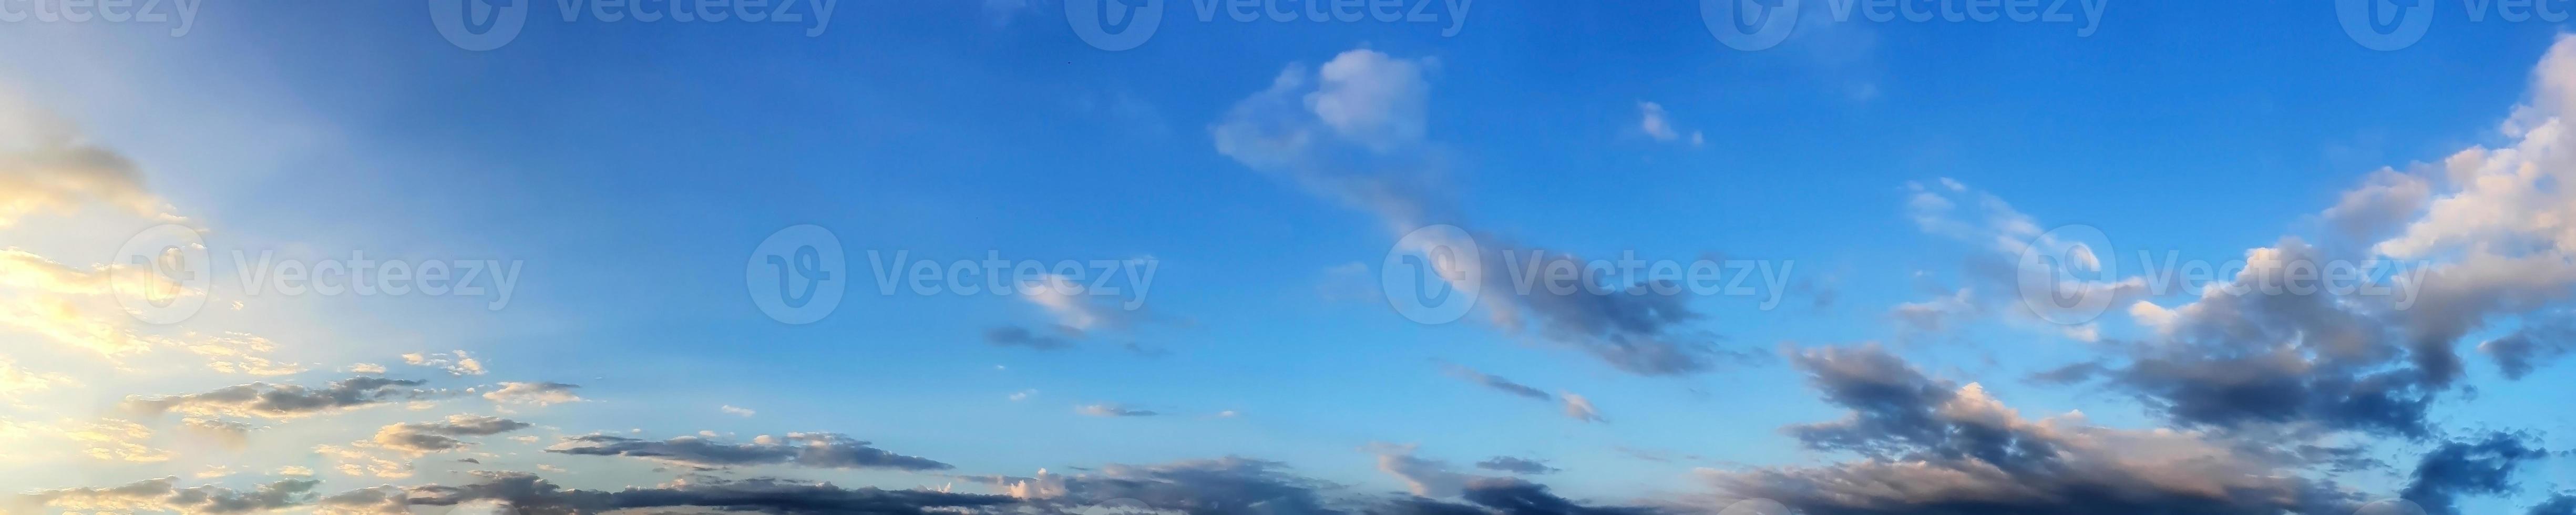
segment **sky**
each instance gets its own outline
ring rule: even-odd
[[[1265,515],[2576,514],[2576,364],[2576,133],[2576,49],[2563,2],[2259,2],[2225,6],[2119,2],[1740,0],[1621,2],[1162,0],[270,2],[0,0],[0,107],[0,514],[944,513]]]

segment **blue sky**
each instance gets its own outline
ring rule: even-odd
[[[2470,18],[2462,4],[2432,2],[2430,32],[2394,52],[2365,48],[2326,3],[2195,6],[2109,2],[2089,36],[2072,23],[1832,21],[1815,1],[1779,46],[1747,51],[1720,44],[1694,2],[1543,5],[1483,2],[1430,23],[1199,20],[1193,2],[1168,2],[1152,38],[1120,52],[1087,45],[1060,0],[840,4],[826,24],[564,20],[555,1],[529,4],[524,28],[497,49],[464,50],[431,21],[446,4],[206,5],[180,36],[172,23],[8,21],[0,63],[0,174],[0,280],[2,487],[29,500],[0,510],[225,513],[221,508],[91,490],[176,475],[175,487],[301,489],[261,509],[326,512],[388,508],[323,501],[341,491],[391,492],[416,511],[550,507],[533,498],[444,496],[431,485],[493,484],[529,473],[569,490],[733,488],[762,477],[892,489],[941,488],[980,509],[1047,511],[1094,503],[1084,478],[1165,481],[1195,503],[1153,509],[1224,514],[1225,495],[1178,479],[1193,471],[1304,486],[1336,504],[1420,498],[1489,510],[1477,494],[1533,484],[1587,506],[1722,511],[1741,498],[1768,498],[1803,513],[2142,512],[2170,501],[2215,513],[2323,513],[2402,496],[2437,513],[2533,513],[2576,486],[2563,387],[2576,235],[2558,119],[2576,96],[2576,54],[2557,23]],[[1515,295],[1487,289],[1464,319],[1423,324],[1394,310],[1379,283],[1409,230],[1446,224],[1495,251],[1772,265],[1785,281],[1746,295]],[[2368,295],[2231,299],[2140,288],[2140,251],[2217,264],[2275,253],[2411,267],[2428,302],[2399,309]],[[1148,293],[1050,303],[1024,295],[879,293],[868,252],[922,259],[1153,262]],[[518,263],[508,295],[252,294],[236,254],[313,262],[361,253],[387,260]],[[2096,478],[2139,497],[2086,509],[2032,500],[2101,486],[2069,478],[2054,491],[1795,496],[1833,478],[1931,482],[1883,466],[2026,474],[1962,436],[1909,440],[1919,424],[2003,431],[2046,448],[2052,477]],[[205,241],[206,308],[178,325],[134,321],[102,290],[129,238],[170,222]],[[743,268],[774,232],[810,223],[844,247],[846,294],[819,322],[788,325],[761,311]],[[2122,269],[2067,284],[2106,292],[2107,312],[2066,325],[2027,308],[2010,275],[2022,250],[2076,224]],[[355,377],[422,381],[356,393],[363,402],[267,411],[213,398],[229,386],[307,393]],[[680,442],[717,442],[745,456],[850,445],[932,460],[943,467],[682,455]],[[1551,474],[1475,467],[1498,456],[1545,462]],[[48,155],[70,147],[120,157],[67,168]],[[511,383],[576,385],[546,398],[498,394]],[[2159,478],[2216,475],[2226,496]],[[449,447],[399,443],[387,434],[454,436]],[[2513,489],[2448,475],[2493,468]],[[2518,379],[2498,365],[2516,355],[2535,364]],[[1246,470],[1209,459],[1276,460]],[[848,435],[815,445],[789,433]]]

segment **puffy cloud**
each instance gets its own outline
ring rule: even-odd
[[[756,410],[729,405],[723,405],[718,408],[720,412],[731,414],[743,417],[751,417],[757,414]]]
[[[518,404],[542,406],[563,403],[579,402],[585,400],[571,392],[579,385],[550,382],[502,382],[501,388],[485,393],[482,398],[501,404]]]
[[[1569,392],[1563,392],[1561,398],[1564,412],[1568,417],[1587,422],[1601,422],[1606,421],[1590,401],[1586,397]]]
[[[1076,412],[1084,415],[1098,417],[1147,417],[1161,415],[1155,411],[1130,408],[1123,405],[1111,403],[1104,404],[1095,404],[1076,406]]]
[[[727,443],[696,436],[683,436],[660,442],[598,434],[568,437],[545,452],[575,455],[634,457],[702,469],[711,469],[751,465],[787,464],[805,467],[842,469],[873,468],[912,471],[950,470],[951,465],[922,457],[902,455],[871,447],[871,443],[832,433],[788,433],[784,438],[762,435],[745,444]]]
[[[143,216],[170,219],[168,206],[147,190],[137,166],[121,154],[91,145],[68,123],[12,94],[0,92],[0,228],[11,227],[29,215],[41,212],[68,212],[93,203],[108,206]]]
[[[1520,474],[1536,475],[1553,473],[1561,470],[1547,465],[1543,461],[1507,456],[1497,456],[1474,464],[1478,468]]]
[[[456,437],[467,436],[488,436],[530,427],[528,423],[488,416],[452,415],[442,421],[401,423],[383,426],[373,438],[373,443],[384,448],[415,454],[454,450],[472,445]]]
[[[1651,138],[1659,142],[1674,142],[1683,139],[1684,135],[1675,127],[1667,110],[1660,103],[1640,101],[1638,105],[1641,115],[1639,130]],[[1699,131],[1693,131],[1688,134],[1689,144],[1695,147],[1705,144],[1704,134]]]
[[[171,460],[172,455],[166,451],[141,444],[154,435],[153,431],[139,424],[123,420],[103,419],[95,422],[81,425],[63,432],[65,437],[87,446],[83,453],[99,460],[135,462],[158,462]]]
[[[2480,352],[2489,356],[2508,379],[2520,379],[2549,362],[2576,351],[2576,317],[2566,313],[2560,313],[2545,320],[2529,321],[2511,334],[2483,343],[2477,347]]]
[[[130,408],[152,414],[174,411],[190,414],[289,419],[366,407],[393,401],[425,398],[439,395],[436,391],[408,388],[426,383],[418,380],[397,380],[373,377],[355,377],[318,389],[294,385],[280,385],[258,382],[219,389],[203,393],[153,397],[129,396],[123,403]]]
[[[2418,505],[2431,515],[2458,515],[2457,498],[2465,494],[2504,494],[2513,492],[2514,484],[2511,479],[2517,467],[2524,463],[2546,457],[2548,452],[2536,447],[2522,434],[2492,433],[2478,440],[2451,442],[2438,447],[2420,459],[2401,497]]]
[[[2310,463],[2297,452],[2200,432],[2165,430],[2133,431],[2090,426],[2078,412],[2031,422],[1986,393],[1980,385],[1935,380],[1878,347],[1824,348],[1792,353],[1790,357],[1827,401],[1853,410],[1838,421],[1791,426],[1784,430],[1810,450],[1854,452],[1862,460],[1811,467],[1769,467],[1704,473],[1724,494],[1737,498],[1767,498],[1809,515],[1843,515],[1977,512],[2047,514],[2212,513],[2216,514],[2349,513],[2358,499],[2338,487],[2306,478],[2297,471]]]
[[[1643,507],[1587,506],[1554,494],[1545,486],[1509,478],[1480,478],[1469,483],[1463,490],[1461,497],[1473,503],[1504,515],[1646,515],[1660,512],[1656,509]]]
[[[413,467],[409,462],[393,460],[361,447],[376,447],[372,442],[361,442],[355,447],[346,447],[325,444],[314,446],[314,453],[338,462],[334,469],[346,475],[361,477],[373,477],[395,479],[413,476]]]
[[[2529,509],[2527,515],[2576,515],[2576,494],[2558,494]]]
[[[177,477],[164,477],[115,487],[44,490],[25,495],[24,500],[35,504],[72,511],[165,511],[188,515],[223,515],[267,512],[295,506],[310,501],[318,481],[307,479],[286,479],[266,484],[246,492],[215,486],[175,487]]]
[[[486,373],[483,363],[462,349],[448,353],[410,353],[399,356],[409,365],[439,369],[453,376],[482,375]]]

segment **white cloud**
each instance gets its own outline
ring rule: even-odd
[[[1569,392],[1560,392],[1559,396],[1561,400],[1565,413],[1568,417],[1587,422],[1600,422],[1604,421],[1595,407],[1586,397]]]
[[[720,412],[748,418],[756,414],[756,410],[729,405],[725,405],[718,408]]]

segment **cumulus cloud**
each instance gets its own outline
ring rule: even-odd
[[[1641,115],[1639,130],[1651,138],[1659,142],[1675,142],[1684,139],[1685,135],[1676,128],[1664,106],[1655,102],[1642,101],[1637,104]],[[1699,131],[1692,131],[1686,135],[1690,145],[1695,147],[1703,145],[1705,141],[1704,135]]]
[[[585,400],[571,392],[580,385],[549,382],[502,382],[501,388],[485,393],[482,398],[501,404],[514,404],[543,406],[562,403],[579,402]]]
[[[33,504],[72,511],[165,511],[188,515],[224,515],[268,512],[310,502],[313,497],[312,489],[320,482],[309,479],[286,479],[262,485],[251,491],[241,491],[215,486],[176,487],[177,477],[164,477],[114,487],[41,490],[25,495],[22,500]]]
[[[2532,320],[2508,335],[2480,344],[2476,349],[2492,358],[2506,378],[2518,380],[2550,362],[2576,351],[2576,317],[2566,313],[2559,313],[2540,320]]]
[[[63,431],[64,436],[85,446],[84,454],[100,460],[132,462],[159,462],[171,460],[172,455],[166,451],[148,446],[143,443],[155,435],[154,431],[134,422],[112,419],[102,419],[94,422],[76,425]]]
[[[951,465],[922,457],[902,455],[871,447],[871,443],[832,433],[788,433],[784,438],[762,434],[749,443],[735,444],[697,436],[683,436],[660,442],[599,434],[567,437],[545,452],[574,455],[634,457],[701,469],[713,469],[739,466],[785,464],[805,467],[843,469],[870,468],[912,471],[950,470]]]
[[[154,415],[173,411],[195,415],[251,417],[275,419],[289,419],[360,408],[398,400],[420,399],[436,396],[441,392],[411,388],[426,383],[415,380],[397,380],[373,377],[354,377],[317,389],[296,385],[280,385],[258,382],[219,389],[203,393],[154,397],[130,396],[123,402],[129,408]]]
[[[90,204],[104,205],[146,217],[173,219],[168,206],[146,188],[139,168],[122,154],[90,144],[71,124],[9,92],[0,92],[0,228],[14,226],[30,214],[69,212]]]
[[[472,445],[457,437],[486,436],[532,427],[528,423],[496,417],[467,415],[451,415],[442,421],[401,423],[384,426],[373,436],[372,443],[383,448],[414,454],[449,451]]]
[[[2547,457],[2548,451],[2537,447],[2524,435],[2498,432],[2478,439],[2445,443],[2422,457],[2411,474],[2411,481],[2400,497],[2421,506],[2429,515],[2459,515],[2457,501],[2460,496],[2472,494],[2508,494],[2516,487],[2512,479],[2517,468],[2524,463]]]
[[[1588,399],[1580,395],[1569,392],[1565,392],[1560,395],[1564,412],[1568,417],[1587,422],[1602,422],[1606,421]]]
[[[2309,463],[2296,452],[2200,432],[2164,430],[2138,431],[2091,426],[2079,412],[2029,421],[1973,383],[1962,385],[1934,379],[1877,346],[1851,348],[1823,348],[1792,352],[1790,358],[1828,402],[1852,409],[1842,420],[1785,427],[1784,431],[1810,450],[1852,452],[1863,459],[1820,466],[1764,467],[1703,473],[1722,493],[1737,498],[1766,498],[1811,515],[1841,515],[1976,512],[2051,514],[2216,513],[2220,514],[2347,513],[2358,506],[2355,494],[2296,472]]]
[[[408,353],[400,356],[407,365],[439,369],[453,376],[484,375],[486,371],[481,361],[472,357],[466,351],[458,350],[447,353]]]
[[[748,418],[756,415],[756,411],[748,408],[744,408],[730,405],[724,405],[717,408],[721,412]]]

